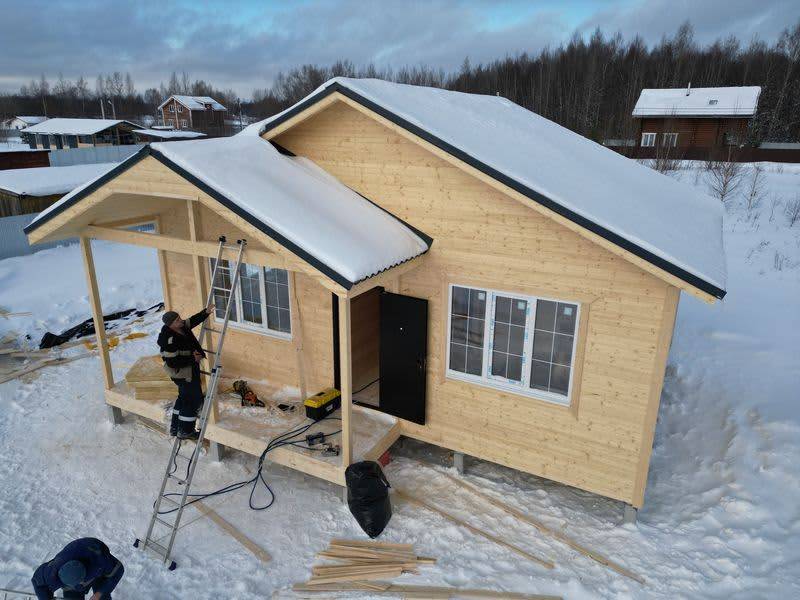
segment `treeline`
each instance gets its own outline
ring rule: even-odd
[[[279,74],[271,87],[256,90],[249,101],[241,101],[242,114],[261,119],[286,108],[334,76],[378,78],[403,83],[431,86],[472,93],[499,94],[541,115],[592,139],[631,138],[633,134],[632,110],[642,88],[716,87],[757,85],[762,87],[757,117],[751,124],[750,141],[800,141],[800,21],[782,33],[772,46],[755,38],[746,45],[733,36],[701,47],[695,40],[690,23],[683,24],[673,36],[666,36],[650,49],[639,36],[626,41],[621,33],[608,37],[598,29],[587,40],[576,34],[568,43],[533,54],[524,53],[473,66],[467,58],[457,72],[449,73],[423,65],[395,70],[369,65],[361,68],[344,59],[329,66],[305,65]],[[239,112],[235,90],[219,90],[201,80],[191,81],[187,73],[173,73],[167,83],[138,94],[129,74],[115,73],[97,76],[93,90],[83,77],[73,83],[60,76],[51,88],[44,76],[21,89],[19,94],[0,96],[0,117],[28,114],[41,114],[45,105],[50,116],[98,116],[100,100],[114,102],[118,118],[133,118],[145,114],[154,114],[156,106],[173,93],[213,96],[235,113]]]
[[[0,120],[25,115],[45,115],[51,117],[98,117],[105,113],[106,118],[139,119],[146,115],[156,116],[156,108],[172,94],[179,94],[214,97],[233,113],[238,112],[236,92],[230,89],[221,90],[202,80],[191,80],[186,71],[179,74],[173,71],[166,85],[162,82],[158,88],[149,88],[139,94],[130,73],[116,72],[97,75],[92,85],[82,75],[75,81],[64,78],[62,74],[51,84],[44,74],[24,85],[17,94],[0,95]]]

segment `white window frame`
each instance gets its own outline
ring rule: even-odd
[[[662,133],[662,147],[669,147],[673,148],[677,147],[678,135],[680,135],[676,132],[672,132],[668,133]]]
[[[175,109],[175,105],[174,103],[169,105],[169,112],[173,112],[172,113],[176,112]]]
[[[183,111],[183,106],[181,104],[177,104],[177,111],[178,113],[182,113]]]
[[[188,121],[185,119],[181,119],[180,121],[180,125],[183,129],[184,128],[188,127]]]
[[[641,135],[641,147],[654,147],[656,144],[656,140],[657,134],[654,132],[643,132]]]
[[[175,121],[172,119],[167,119],[166,121],[166,125],[169,126],[174,127],[175,125]]]
[[[576,301],[537,296],[532,296],[492,289],[488,287],[455,283],[448,285],[446,350],[445,365],[447,378],[471,383],[532,398],[567,407],[571,405],[575,383],[575,374],[577,367],[577,350],[581,321],[581,304]],[[530,387],[530,374],[533,357],[533,345],[535,334],[535,316],[538,301],[547,301],[574,304],[577,308],[571,355],[570,371],[567,396]],[[454,286],[484,292],[487,296],[484,320],[482,374],[478,376],[450,369],[450,359],[452,324],[452,299]],[[522,379],[518,382],[491,374],[491,356],[494,339],[494,315],[498,296],[527,301],[528,305],[526,318],[524,344],[522,360]]]
[[[260,300],[262,320],[260,324],[243,321],[243,314],[241,287],[241,273],[238,280],[236,293],[232,295],[235,303],[236,321],[231,317],[228,322],[229,327],[290,341],[292,337],[293,324],[291,296],[293,292],[290,278],[287,271],[289,303],[290,332],[283,332],[269,328],[267,318],[267,298],[265,282],[265,269],[270,268],[259,265],[249,265],[258,267]],[[208,277],[213,289],[226,289],[214,285],[212,277],[213,273],[212,259],[208,258],[209,273]],[[229,267],[234,261],[227,260]],[[218,320],[215,310],[214,319]]]

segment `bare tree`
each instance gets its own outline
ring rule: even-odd
[[[748,182],[745,196],[746,204],[746,208],[751,211],[758,207],[761,203],[763,199],[765,187],[765,179],[764,168],[759,164],[755,164],[750,170],[750,176]]]
[[[784,212],[787,219],[790,227],[793,227],[796,222],[800,221],[800,195],[795,197],[795,199],[787,202]]]
[[[88,83],[81,74],[75,84],[75,93],[77,97],[81,102],[81,115],[85,117],[85,105],[89,95]]]
[[[709,161],[706,166],[709,175],[708,179],[708,183],[711,193],[723,202],[729,199],[733,193],[737,190],[741,183],[742,171],[742,167],[741,163],[731,160],[731,156],[729,152],[728,160],[723,160]]]

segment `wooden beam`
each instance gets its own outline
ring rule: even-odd
[[[114,386],[113,374],[110,360],[108,343],[105,330],[102,308],[91,247],[91,241],[86,237],[80,236],[80,245],[84,270],[86,276],[90,302],[96,334],[97,343],[104,377],[105,389],[110,391]]]
[[[300,398],[304,401],[307,397],[307,387],[302,317],[301,317],[299,303],[297,299],[297,293],[295,273],[290,271],[289,276],[289,282],[291,302],[291,320],[292,342],[295,352],[300,391]]]
[[[97,225],[88,225],[81,234],[92,238],[154,248],[165,251],[201,257],[215,258],[217,255],[218,241],[195,240],[195,241],[157,234],[115,229]],[[246,251],[247,263],[263,266],[286,269],[286,261],[280,256],[272,252],[260,250],[253,250],[248,247]],[[232,250],[225,250],[222,257],[228,260],[235,261],[237,254]]]
[[[153,223],[157,223],[159,219],[159,215],[152,214],[148,215],[133,217],[126,219],[118,220],[109,222],[105,222],[101,224],[103,227],[116,228],[122,228]]]
[[[339,332],[340,354],[340,368],[342,434],[341,440],[342,444],[341,453],[343,471],[351,464],[353,448],[352,437],[352,366],[351,343],[351,306],[349,297],[339,296]]]
[[[159,249],[157,252],[164,304],[165,311],[172,310],[172,304],[170,296],[166,257],[166,252]],[[161,231],[161,217],[156,217],[155,222],[156,235]]]
[[[322,111],[342,97],[339,93],[334,93],[313,105],[306,110],[301,112],[285,122],[267,132],[263,137],[266,139],[273,139],[282,133]]]
[[[271,561],[271,557],[267,552],[257,545],[240,531],[216,512],[201,501],[195,501],[192,505],[235,539],[261,561],[266,563]]]
[[[374,112],[359,103],[337,92],[324,99],[337,98],[342,102],[427,150],[433,154],[528,207],[548,217],[559,224],[598,245],[615,255],[621,257],[654,276],[710,304],[716,303],[717,298],[691,285],[679,278],[663,270],[612,242],[542,205],[458,158]],[[278,133],[268,132],[267,137],[272,138],[289,128],[286,124],[293,123],[291,119],[280,126]],[[300,119],[308,110],[294,118]]]

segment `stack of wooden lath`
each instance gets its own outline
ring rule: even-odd
[[[158,356],[146,356],[138,359],[126,374],[125,378],[126,384],[134,390],[135,398],[141,400],[173,400],[177,394],[177,388],[164,371],[162,359]]]

